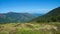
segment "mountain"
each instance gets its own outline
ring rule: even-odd
[[[6,13],[1,13],[0,16],[0,23],[10,23],[21,22],[26,22],[32,19],[37,17],[39,15],[34,14],[24,13],[17,13],[13,12],[10,12]]]
[[[57,8],[56,8],[50,11],[46,14],[42,16],[36,18],[30,21],[33,22],[60,22],[60,7],[59,7]]]
[[[45,14],[34,13],[32,14],[38,17],[39,16],[41,16]]]

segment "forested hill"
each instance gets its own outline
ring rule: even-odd
[[[46,14],[37,18],[30,21],[31,22],[60,22],[60,7],[58,7],[50,11]]]

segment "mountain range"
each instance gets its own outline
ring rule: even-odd
[[[10,12],[6,13],[1,13],[0,16],[0,23],[12,23],[25,22],[30,21],[30,20],[42,15],[43,14],[36,14],[24,13],[19,13],[13,12]]]

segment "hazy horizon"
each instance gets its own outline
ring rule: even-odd
[[[60,6],[60,0],[0,0],[0,13],[15,12],[20,13],[46,13],[55,8],[56,8]]]

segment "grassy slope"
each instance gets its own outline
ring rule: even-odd
[[[58,23],[54,23],[52,22],[50,23],[16,23],[4,24],[0,24],[0,34],[60,34],[60,26],[59,28],[60,24],[60,23],[56,22]]]

